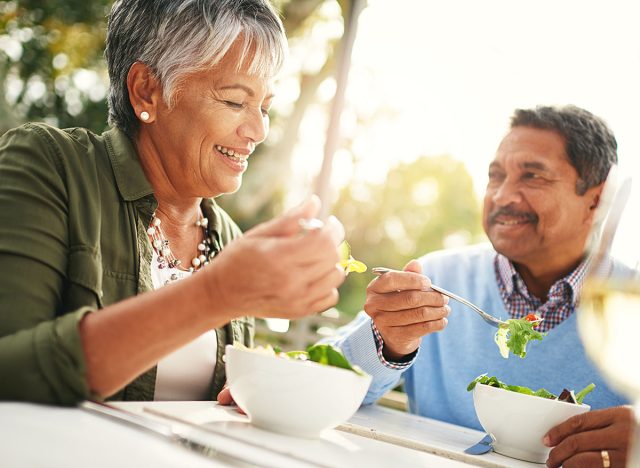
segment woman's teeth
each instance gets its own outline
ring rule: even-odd
[[[219,145],[215,145],[215,148],[220,152],[229,158],[236,162],[242,162],[246,161],[247,156],[236,156],[235,152],[232,150],[225,147],[223,147]]]

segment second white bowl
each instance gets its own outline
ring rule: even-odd
[[[542,437],[553,427],[572,416],[586,412],[590,410],[590,406],[585,404],[575,404],[524,394],[482,384],[477,384],[473,393],[474,405],[479,420],[485,431],[494,438],[493,450],[498,453],[515,458],[542,464],[547,460],[550,449],[542,444]]]

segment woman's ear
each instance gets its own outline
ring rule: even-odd
[[[127,77],[127,84],[130,102],[137,117],[144,123],[150,123],[156,120],[157,114],[158,106],[162,98],[162,88],[159,81],[146,64],[136,61],[130,68]]]

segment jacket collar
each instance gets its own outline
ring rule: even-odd
[[[117,128],[112,128],[103,134],[105,143],[116,181],[118,189],[123,200],[128,201],[136,200],[144,197],[153,194],[153,189],[145,175],[136,151],[131,140],[123,131]]]

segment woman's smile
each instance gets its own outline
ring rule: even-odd
[[[242,154],[238,151],[219,145],[214,145],[214,149],[216,154],[224,161],[226,165],[235,171],[242,173],[248,168],[248,158],[251,153]]]

